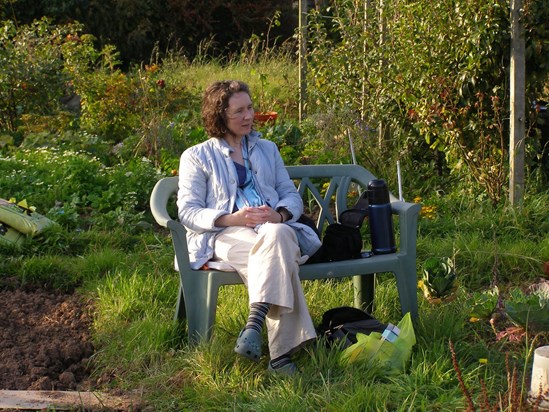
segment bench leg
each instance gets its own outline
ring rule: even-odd
[[[213,280],[207,271],[202,273],[195,273],[183,278],[180,288],[180,296],[178,300],[178,307],[176,313],[176,318],[182,313],[186,314],[189,344],[195,344],[202,340],[209,340],[215,323],[219,285]]]
[[[410,269],[402,268],[399,272],[395,272],[397,287],[401,306],[402,316],[409,312],[413,319],[418,317],[417,285],[417,274],[414,266]]]
[[[365,310],[369,313],[373,313],[374,307],[375,281],[375,274],[370,274],[366,275],[358,275],[353,277],[354,295],[354,306],[361,309]]]
[[[186,317],[185,303],[184,300],[183,289],[181,284],[180,282],[176,306],[176,308],[174,318],[175,321],[181,321],[185,319]]]

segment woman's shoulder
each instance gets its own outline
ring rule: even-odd
[[[274,149],[278,150],[277,147],[276,143],[263,137],[261,133],[253,131],[249,136],[251,142],[265,148]]]
[[[216,138],[210,138],[207,140],[199,143],[189,147],[183,152],[183,156],[194,156],[213,151],[214,150],[218,150],[221,148],[220,139]]]

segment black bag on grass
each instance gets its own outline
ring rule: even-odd
[[[356,334],[360,333],[368,335],[372,332],[377,332],[381,333],[386,329],[387,325],[374,318],[373,316],[362,310],[353,307],[343,306],[328,310],[323,315],[321,324],[317,326],[317,333],[320,338],[325,338],[325,343],[330,347],[336,345],[341,345],[340,348],[344,349],[357,342]]]

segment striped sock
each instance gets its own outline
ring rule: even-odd
[[[289,364],[292,363],[291,357],[288,353],[270,361],[270,364],[272,368],[276,370],[277,369]]]
[[[246,325],[246,329],[250,328],[255,330],[259,333],[261,333],[265,318],[269,310],[271,305],[268,303],[259,302],[255,302],[250,305],[250,311],[248,319]]]

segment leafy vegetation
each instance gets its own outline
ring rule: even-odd
[[[509,302],[506,303],[505,310],[508,316],[516,323],[521,326],[529,325],[533,329],[539,331],[549,331],[549,296],[546,287],[544,291],[536,290],[530,293],[525,293],[517,288],[511,291]]]
[[[504,197],[508,173],[506,166],[509,106],[508,75],[510,44],[509,1],[487,1],[480,5],[474,1],[464,0],[456,2],[391,1],[378,7],[366,2],[334,2],[328,12],[320,10],[312,14],[309,33],[310,47],[308,66],[311,73],[310,101],[322,107],[322,112],[334,114],[336,134],[332,128],[327,136],[319,135],[324,140],[331,140],[334,135],[346,132],[354,135],[357,157],[362,164],[371,161],[374,169],[380,168],[379,159],[401,160],[406,170],[431,181],[434,175],[450,175],[471,186],[473,197],[478,195],[474,188],[482,188],[482,194],[496,203]],[[549,67],[547,25],[536,20],[539,12],[547,13],[548,2],[529,1],[524,16],[527,35],[527,66],[529,70],[526,93],[528,102],[539,99]],[[366,144],[373,136],[382,148],[380,157],[371,157],[371,145]],[[532,136],[528,146],[529,159],[535,159],[536,137]],[[443,190],[452,190],[444,184]]]
[[[423,265],[423,279],[421,284],[427,297],[442,298],[449,295],[453,288],[456,277],[454,263],[451,258],[442,259],[433,257],[426,260]]]
[[[515,290],[539,282],[543,263],[549,261],[549,196],[546,172],[528,174],[529,183],[522,208],[510,208],[502,194],[505,171],[504,123],[506,98],[501,64],[507,42],[507,10],[499,1],[483,5],[461,0],[450,10],[446,2],[391,3],[385,11],[386,47],[377,47],[381,33],[374,12],[337,2],[331,16],[311,14],[310,95],[307,120],[297,123],[297,68],[287,45],[274,48],[260,36],[251,38],[239,54],[225,59],[213,59],[206,43],[193,61],[176,54],[153,53],[149,62],[121,71],[117,49],[110,46],[97,50],[95,40],[78,24],[57,26],[46,20],[18,26],[5,20],[1,34],[0,131],[0,197],[22,199],[59,224],[17,247],[0,243],[0,286],[42,287],[56,290],[77,291],[95,302],[94,337],[97,350],[92,363],[97,374],[114,377],[109,384],[118,389],[139,389],[157,410],[450,410],[471,409],[528,410],[526,399],[532,348],[548,342],[547,332],[535,329],[526,315],[534,299]],[[240,78],[250,83],[254,100],[280,113],[277,123],[260,127],[265,136],[277,143],[287,164],[352,162],[351,143],[358,161],[396,187],[395,160],[402,161],[404,197],[422,203],[418,234],[418,278],[426,261],[452,256],[452,273],[443,272],[444,281],[459,278],[452,301],[432,303],[418,290],[420,317],[414,328],[417,339],[406,373],[388,377],[366,364],[341,365],[338,352],[313,344],[296,357],[303,374],[295,380],[278,379],[266,373],[266,360],[254,365],[237,358],[232,351],[234,340],[247,316],[247,294],[243,286],[221,288],[214,340],[194,347],[187,344],[184,326],[172,321],[178,287],[170,235],[155,225],[147,204],[154,182],[176,170],[182,150],[207,138],[200,122],[200,96],[206,85],[218,78]],[[318,324],[325,309],[351,304],[353,283],[349,280],[303,282],[313,320]],[[393,276],[377,274],[375,317],[397,324],[401,317]],[[538,88],[545,76],[541,62],[530,90]],[[521,326],[521,335],[511,334],[508,316]],[[528,2],[530,13],[541,13],[543,6]],[[534,33],[538,14],[527,14]],[[546,310],[546,297],[537,301],[540,310]],[[392,132],[377,139],[385,124]]]

